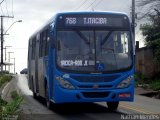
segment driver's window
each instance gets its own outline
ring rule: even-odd
[[[121,32],[121,43],[123,47],[123,53],[128,53],[128,41],[129,37],[127,33],[125,32]]]
[[[122,32],[118,31],[116,33],[115,31],[113,37],[114,43],[114,47],[115,53],[128,53],[128,34],[126,32]]]

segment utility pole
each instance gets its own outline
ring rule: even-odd
[[[3,44],[4,40],[3,35],[4,37],[3,26],[3,18],[13,18],[13,16],[0,16],[1,18],[1,72],[3,72],[3,63],[4,65],[3,60]]]
[[[7,57],[6,53],[6,49],[9,47],[13,47],[11,46],[5,46],[4,51],[5,49],[5,63],[7,59],[7,58],[6,55]],[[5,72],[6,70],[6,63],[5,65]]]
[[[132,29],[133,37],[133,41],[134,53],[135,55],[135,0],[132,0]]]
[[[1,72],[3,72],[3,17],[1,17]]]
[[[10,63],[10,54],[15,52],[8,52],[9,56],[8,58],[8,62]],[[10,74],[10,64],[8,67],[8,70]]]
[[[15,73],[15,58],[10,58],[14,60],[14,75]]]

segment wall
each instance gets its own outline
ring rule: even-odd
[[[135,64],[136,70],[136,72],[139,73],[143,74],[144,76],[148,78],[153,77],[160,72],[160,67],[157,67],[159,66],[155,64],[153,56],[153,50],[150,48],[144,47],[142,48],[136,49],[136,56],[135,60],[136,66]]]

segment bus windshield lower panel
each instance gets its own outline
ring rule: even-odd
[[[64,70],[67,70],[81,72],[106,72],[117,71],[129,68],[132,64],[132,57],[131,53],[132,49],[131,41],[129,31],[100,31],[102,30],[96,31],[84,31],[74,30],[71,30],[67,31],[58,31],[57,34],[57,63],[58,67]]]

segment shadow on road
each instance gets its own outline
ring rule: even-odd
[[[75,114],[90,113],[104,113],[109,112],[106,107],[101,106],[97,104],[91,103],[71,103],[73,104],[69,103],[71,104],[67,104],[55,105],[53,103],[53,110],[57,113],[65,115],[70,115],[71,113],[71,115]]]
[[[104,106],[99,104],[93,103],[71,103],[69,104],[59,104],[57,105],[53,104],[52,107],[51,111],[49,113],[45,113],[41,112],[40,114],[35,113],[29,114],[22,114],[24,115],[20,118],[23,118],[23,120],[51,120],[55,119],[60,120],[95,120],[106,120],[106,118],[109,119],[119,120],[121,118],[121,114],[125,114],[117,111],[109,111],[106,104],[106,106]],[[45,99],[40,97],[38,97],[35,102],[42,103],[40,104],[41,105],[46,108]],[[29,98],[33,100],[33,96],[29,95],[26,97]],[[37,105],[37,110],[38,108],[38,106]],[[43,110],[44,112],[44,109]]]
[[[67,104],[52,104],[52,106],[51,110],[56,113],[59,114],[64,115],[68,115],[88,113],[118,113],[120,112],[112,111],[108,110],[107,105],[105,106],[107,107],[94,103],[69,103]],[[35,99],[46,107],[45,99],[41,97],[37,97],[39,98]]]

